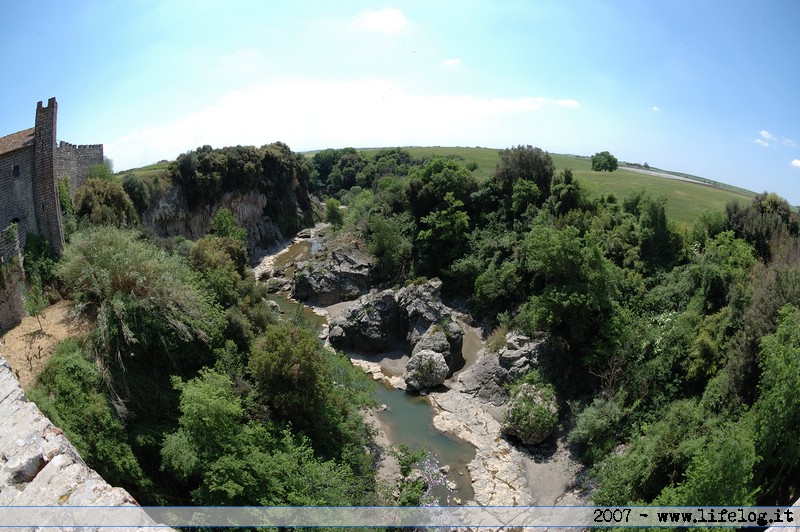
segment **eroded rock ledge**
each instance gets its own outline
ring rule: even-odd
[[[27,399],[7,362],[0,355],[0,506],[138,506],[136,500],[124,489],[110,486],[100,475],[87,466],[62,431],[53,425],[41,412],[36,405]],[[139,527],[156,525],[143,510],[135,520]]]

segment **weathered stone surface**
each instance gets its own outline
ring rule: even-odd
[[[26,314],[23,303],[22,292],[22,284],[24,279],[24,275],[20,264],[15,264],[11,257],[4,257],[2,262],[0,262],[0,331],[8,329],[18,324]],[[5,237],[0,231],[0,239]]]
[[[506,434],[517,437],[525,445],[537,445],[549,437],[555,429],[558,409],[554,396],[540,387],[529,383],[523,383],[509,401],[506,420],[503,425],[503,430]],[[524,414],[530,410],[541,407],[552,416],[553,422],[546,420],[545,416],[533,415],[533,420],[530,415],[523,415],[524,420],[513,414],[521,412]]]
[[[110,486],[93,470],[88,467],[60,429],[56,428],[25,396],[6,361],[0,355],[0,506],[136,506],[137,502],[123,489]],[[143,510],[133,518],[132,527],[156,525]]]
[[[404,376],[407,390],[416,391],[425,391],[433,389],[443,383],[447,377],[449,368],[442,354],[438,352],[429,350],[421,350],[410,358],[407,364]]]
[[[367,353],[376,353],[388,350],[399,340],[397,335],[400,328],[400,318],[398,305],[391,290],[385,290],[381,292],[374,292],[362,297],[356,303],[341,314],[331,320],[329,326],[329,341],[335,348],[352,349]]]
[[[441,282],[437,279],[421,285],[415,285],[395,290],[385,290],[379,293],[373,292],[362,297],[351,307],[330,321],[330,339],[332,346],[340,348],[351,348],[368,353],[382,352],[400,342],[414,354],[422,350],[433,350],[443,355],[450,370],[463,365],[462,349],[464,332],[455,320],[453,312],[441,302],[440,293]]]
[[[423,350],[431,350],[442,354],[448,366],[451,370],[455,368],[457,364],[463,363],[462,349],[464,332],[458,324],[454,322],[449,322],[446,328],[437,323],[432,324],[413,347],[412,352],[412,356]]]
[[[508,394],[504,388],[505,384],[519,379],[549,356],[551,352],[547,336],[543,334],[532,339],[520,334],[511,332],[506,335],[506,345],[496,353],[488,353],[484,350],[474,365],[466,371],[459,375],[459,381],[463,392],[479,398],[496,406],[500,406],[508,401]]]
[[[299,265],[293,275],[292,297],[301,301],[327,306],[343,301],[353,300],[368,292],[371,282],[370,272],[372,268],[372,262],[370,257],[355,247],[341,247],[332,251],[323,259],[307,261]]]

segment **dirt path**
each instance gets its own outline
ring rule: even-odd
[[[92,325],[85,319],[73,316],[71,303],[63,300],[46,309],[41,319],[41,330],[36,317],[25,317],[19,325],[5,333],[0,339],[0,352],[9,364],[17,377],[23,390],[28,391],[35,381],[57,344],[71,337],[88,333]]]

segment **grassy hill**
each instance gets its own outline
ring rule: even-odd
[[[575,177],[587,188],[592,196],[612,193],[620,199],[632,192],[643,189],[653,195],[667,195],[667,215],[680,226],[686,229],[704,210],[720,210],[731,200],[749,203],[756,193],[695,176],[651,168],[660,172],[694,180],[693,182],[646,175],[623,167],[612,173],[592,171],[590,157],[558,154],[551,154],[558,171],[570,167]],[[456,157],[465,166],[473,162],[478,165],[474,173],[480,179],[486,179],[492,175],[499,160],[499,150],[494,148],[468,147],[406,147],[413,157],[419,159],[436,155]],[[166,170],[168,162],[162,162],[123,172],[138,174],[146,182],[162,183],[168,179]],[[379,148],[361,149],[367,156]]]
[[[592,171],[590,157],[558,154],[550,153],[558,171],[567,168],[572,169],[574,176],[584,184],[592,196],[612,193],[620,199],[632,192],[643,189],[653,195],[668,195],[667,209],[668,217],[682,227],[688,227],[703,211],[722,209],[726,203],[732,200],[749,203],[756,193],[688,175],[659,170],[661,172],[698,181],[690,182],[647,175],[623,168],[611,173]],[[491,148],[443,147],[405,147],[416,158],[429,157],[435,155],[456,157],[466,165],[474,161],[478,166],[474,174],[479,178],[486,178],[492,175],[499,159],[499,150]],[[374,150],[362,150],[367,153]]]

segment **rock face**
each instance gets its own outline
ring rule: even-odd
[[[411,357],[407,364],[404,379],[408,390],[413,391],[426,391],[435,388],[444,382],[449,372],[449,368],[442,354],[431,350],[424,349],[419,351]]]
[[[354,247],[342,247],[331,251],[323,260],[311,260],[298,265],[293,277],[292,297],[301,301],[327,306],[343,301],[353,300],[368,292],[371,281],[372,260],[367,254]]]
[[[367,353],[381,353],[394,346],[402,345],[414,354],[424,350],[440,353],[451,371],[464,362],[461,352],[463,341],[463,330],[456,322],[452,311],[442,303],[439,291],[442,283],[438,280],[433,280],[424,284],[405,287],[398,290],[387,290],[371,293],[361,297],[353,306],[331,320],[329,338],[332,345],[338,348],[351,348]]]
[[[7,362],[0,356],[0,506],[137,506],[136,502],[124,489],[112,487],[84,463],[77,451],[69,442],[60,429],[56,428],[23,393]],[[142,509],[138,526],[155,525]]]
[[[392,290],[385,290],[381,292],[374,292],[360,298],[358,302],[340,315],[331,320],[329,327],[329,342],[337,348],[352,349],[367,353],[376,353],[389,350],[400,341],[399,333],[401,320],[398,305]]]
[[[488,353],[484,350],[474,365],[458,377],[463,392],[479,398],[496,406],[500,406],[508,401],[508,394],[503,386],[520,378],[551,355],[552,351],[547,336],[543,334],[534,338],[530,338],[510,331],[506,336],[506,344],[496,353]]]
[[[191,240],[197,240],[210,232],[212,218],[220,208],[228,208],[232,213],[237,223],[247,231],[249,252],[267,247],[283,240],[289,235],[284,235],[270,215],[276,202],[289,201],[288,198],[271,198],[257,190],[245,192],[229,192],[222,194],[213,205],[204,205],[190,209],[185,196],[178,187],[172,186],[142,217],[142,224],[154,231],[158,236],[167,237],[180,235]],[[306,217],[305,213],[298,212],[298,220]]]

